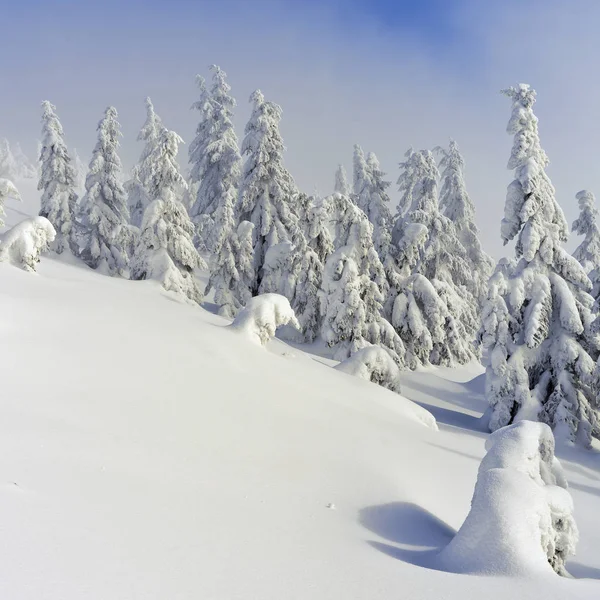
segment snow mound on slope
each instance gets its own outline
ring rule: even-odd
[[[400,369],[386,350],[378,346],[369,346],[361,349],[335,367],[335,369],[380,385],[395,392],[400,393]]]
[[[0,237],[0,262],[9,262],[26,270],[33,272],[40,259],[40,254],[48,248],[49,243],[54,240],[56,233],[53,226],[46,218],[39,216],[24,220],[9,230]]]
[[[440,555],[444,568],[455,571],[518,575],[547,572],[551,569],[566,576],[565,561],[574,554],[579,534],[573,517],[573,504],[561,466],[554,454],[554,439],[551,429],[543,423],[524,421],[498,430],[489,437],[486,443],[487,453],[480,465],[470,512],[456,536]]]
[[[298,322],[287,298],[279,294],[270,293],[260,295],[251,299],[243,310],[239,312],[232,324],[231,328],[244,334],[251,340],[264,345],[274,337],[277,328],[288,324],[300,329]]]

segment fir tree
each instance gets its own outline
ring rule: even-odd
[[[439,212],[437,193],[437,167],[430,151],[410,152],[399,185],[411,202],[403,217],[398,219],[394,228],[389,256],[386,261],[386,268],[391,287],[386,306],[386,313],[405,344],[408,356],[407,362],[413,368],[419,364],[451,365],[456,363],[463,364],[477,357],[472,341],[477,328],[476,303],[465,287],[470,275],[465,257],[465,251],[456,236],[452,222]]]
[[[176,292],[198,303],[202,301],[202,294],[194,275],[195,268],[207,268],[193,244],[194,227],[183,204],[178,198],[178,192],[185,184],[176,160],[179,145],[183,141],[175,132],[163,130],[156,146],[145,163],[148,171],[140,174],[147,183],[147,189],[151,202],[145,210],[139,239],[134,256],[131,270],[132,278],[137,280],[152,279],[159,281],[166,290]]]
[[[129,261],[128,249],[131,245],[131,231],[129,227],[129,214],[126,194],[121,182],[122,174],[121,162],[118,154],[120,130],[115,107],[108,107],[98,125],[98,140],[92,155],[85,184],[86,192],[78,207],[76,221],[76,235],[78,242],[78,255],[91,267],[111,275],[126,275]]]
[[[213,83],[210,93],[207,92],[203,79],[198,77],[202,98],[192,106],[201,112],[202,118],[197,130],[197,135],[189,148],[190,174],[190,182],[198,187],[196,199],[190,211],[192,219],[198,227],[197,245],[215,254],[218,241],[215,237],[220,235],[215,220],[215,214],[223,203],[233,206],[238,193],[241,160],[237,140],[232,121],[235,100],[230,95],[230,87],[226,81],[226,74],[218,66],[212,65]]]
[[[128,194],[128,203],[132,225],[139,228],[142,222],[144,212],[151,200],[148,193],[149,178],[152,174],[148,164],[154,152],[165,129],[160,118],[155,112],[151,99],[147,97],[145,102],[147,115],[146,120],[137,137],[138,141],[145,142],[138,164],[134,167],[131,179],[124,184]]]
[[[348,183],[346,171],[343,165],[339,164],[336,171],[335,180],[334,192],[338,193],[345,196],[350,196],[350,188]]]
[[[490,300],[501,310],[486,308],[484,326],[490,360],[487,368],[486,389],[491,408],[490,429],[494,430],[518,420],[540,420],[552,426],[558,439],[590,443],[592,434],[598,434],[598,401],[594,392],[594,362],[598,354],[598,340],[593,328],[592,299],[587,291],[592,287],[583,267],[561,246],[567,240],[568,228],[564,215],[555,198],[554,189],[545,171],[548,159],[540,144],[537,119],[533,111],[535,92],[526,84],[503,91],[512,101],[512,112],[507,131],[515,137],[508,168],[514,169],[515,179],[508,188],[501,234],[505,243],[516,238],[515,252],[518,263],[504,277],[507,281],[496,289]]]
[[[242,147],[242,153],[246,158],[240,190],[238,212],[240,220],[247,220],[254,225],[253,239],[254,277],[251,290],[253,295],[273,291],[262,285],[266,255],[271,247],[283,242],[291,242],[298,229],[297,218],[293,211],[297,190],[293,179],[283,164],[283,154],[284,148],[279,129],[281,109],[278,105],[265,101],[263,94],[258,90],[249,98],[253,104],[253,111],[245,130],[246,135]]]
[[[466,284],[480,304],[484,301],[487,288],[487,284],[493,268],[493,260],[483,251],[479,238],[479,232],[475,222],[475,207],[467,192],[464,177],[464,160],[455,141],[451,139],[448,149],[437,147],[436,149],[441,156],[440,167],[442,168],[439,204],[443,214],[451,220],[454,226],[456,234],[466,253],[470,276]]]
[[[9,180],[4,178],[0,178],[0,227],[3,227],[4,225],[3,217],[5,216],[4,207],[5,202],[8,198],[12,198],[17,200],[21,200],[20,195],[15,185]]]
[[[75,191],[75,174],[63,136],[63,130],[56,113],[56,107],[45,100],[42,104],[42,138],[39,159],[41,166],[38,189],[42,191],[40,215],[48,219],[56,230],[56,235],[50,247],[57,253],[61,253],[71,245],[72,220],[77,198]]]
[[[580,263],[588,274],[593,286],[591,294],[595,300],[597,310],[600,297],[600,229],[598,221],[598,212],[594,195],[590,192],[586,190],[581,190],[576,196],[579,203],[580,211],[579,217],[573,222],[572,231],[580,235],[585,235],[584,239],[576,249],[573,255]]]

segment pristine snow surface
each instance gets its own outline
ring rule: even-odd
[[[336,600],[592,599],[600,597],[600,453],[573,449],[559,450],[573,496],[580,537],[577,557],[567,565],[575,580],[535,572],[519,576],[467,575],[468,563],[452,572],[436,571],[436,552],[446,546],[467,515],[487,435],[478,420],[485,408],[481,367],[402,373],[402,393],[407,398],[332,368],[332,362],[276,339],[262,347],[226,326],[230,323],[209,311],[177,300],[153,282],[133,282],[101,276],[73,260],[44,257],[35,275],[0,263],[2,366],[0,381],[0,598],[8,600]],[[11,203],[6,212],[9,226],[22,218],[28,207]],[[423,407],[436,417],[438,430]]]

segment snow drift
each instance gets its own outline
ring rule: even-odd
[[[529,421],[523,421],[498,430],[489,437],[486,443],[487,453],[480,465],[470,512],[456,536],[440,555],[444,568],[455,571],[516,575],[548,572],[551,568],[560,575],[566,575],[565,562],[569,556],[574,555],[578,532],[573,516],[573,504],[561,466],[554,455],[554,439],[551,429],[545,424]]]

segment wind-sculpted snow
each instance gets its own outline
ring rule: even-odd
[[[277,328],[288,324],[300,329],[299,324],[287,298],[278,294],[264,294],[252,298],[245,307],[238,314],[232,324],[231,328],[244,334],[251,340],[264,345],[274,337]]]
[[[486,443],[487,453],[480,465],[470,512],[456,536],[440,555],[443,568],[460,572],[513,575],[522,575],[547,572],[551,569],[561,575],[567,575],[564,562],[575,553],[575,546],[578,540],[578,531],[573,516],[573,504],[562,468],[554,454],[554,437],[548,425],[526,421],[498,430],[489,437]]]
[[[0,237],[0,262],[7,262],[31,272],[35,271],[42,252],[48,249],[48,245],[55,239],[56,233],[54,228],[48,219],[40,216],[24,220],[9,230]]]

